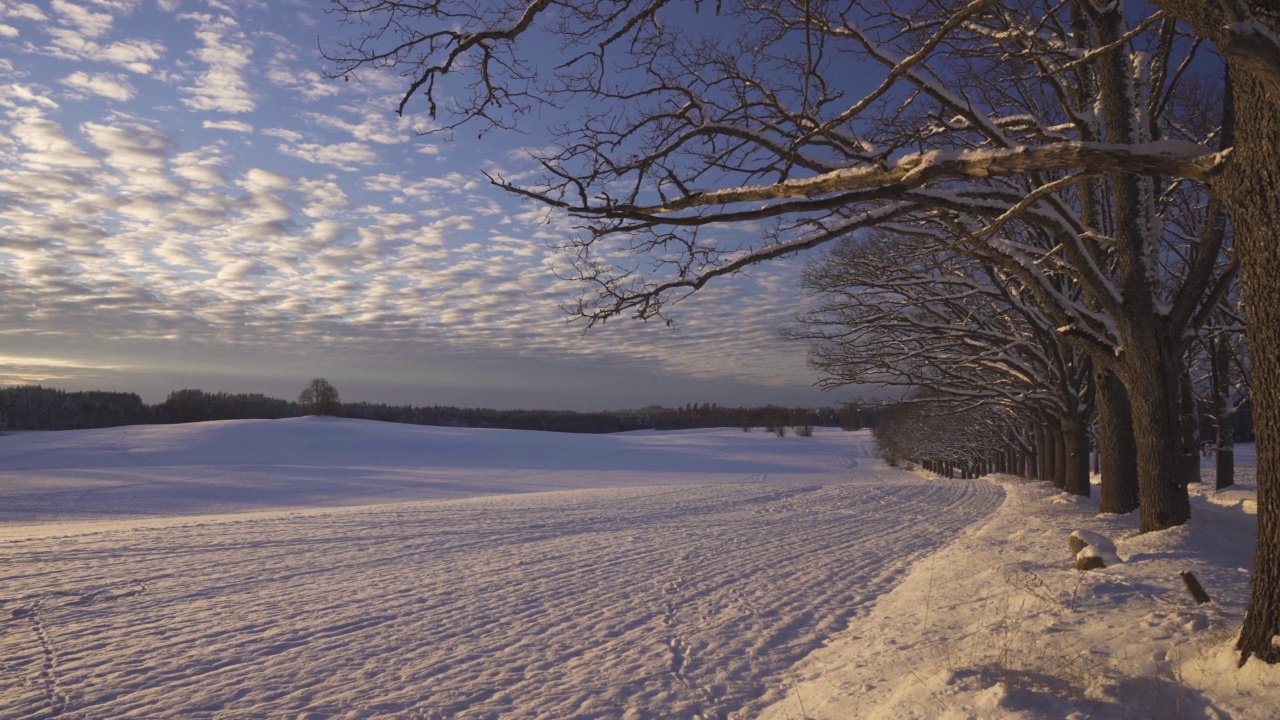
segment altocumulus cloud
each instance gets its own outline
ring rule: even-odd
[[[570,387],[584,362],[641,375],[724,379],[794,388],[809,383],[796,349],[778,352],[777,328],[796,310],[786,282],[770,288],[748,278],[721,283],[684,309],[677,331],[621,321],[584,336],[560,311],[577,289],[556,278],[564,259],[549,247],[575,231],[570,220],[496,193],[478,172],[482,167],[510,178],[530,177],[535,168],[524,138],[418,137],[430,120],[391,113],[399,82],[386,76],[356,75],[348,82],[325,80],[314,52],[316,32],[340,34],[320,12],[292,3],[159,2],[105,1],[84,4],[55,0],[47,5],[0,3],[0,263],[0,330],[10,356],[0,359],[0,379],[98,377],[102,372],[188,366],[192,352],[204,362],[229,366],[261,357],[311,357],[320,346],[324,361],[403,378],[408,359],[480,357],[518,378],[520,368],[569,368],[566,378],[541,380],[547,387]],[[133,360],[94,364],[82,358],[86,345]],[[453,364],[474,375],[474,362]],[[619,248],[608,259],[628,262]]]
[[[62,79],[63,84],[90,94],[101,96],[112,100],[123,101],[132,99],[136,94],[136,90],[124,75],[116,73],[89,73],[81,71],[77,71]]]

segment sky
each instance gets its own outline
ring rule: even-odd
[[[0,383],[131,391],[154,403],[180,387],[294,398],[312,377],[327,377],[348,401],[593,410],[706,402],[724,405],[830,405],[852,398],[854,393],[821,393],[800,344],[779,340],[779,332],[803,307],[796,291],[802,261],[787,260],[711,286],[676,306],[676,328],[621,318],[586,333],[559,308],[575,296],[576,287],[556,277],[566,259],[551,247],[571,233],[569,220],[491,187],[482,170],[518,179],[534,170],[529,151],[548,142],[534,122],[518,133],[435,132],[423,106],[395,115],[403,82],[392,73],[354,72],[345,81],[326,78],[320,50],[351,33],[323,11],[328,3],[299,0],[56,0],[33,3],[0,1]]]

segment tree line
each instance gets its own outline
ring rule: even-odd
[[[209,392],[197,389],[173,390],[162,403],[148,405],[132,392],[72,391],[29,385],[0,387],[0,431],[65,430],[100,428],[139,424],[169,424],[242,419],[279,419],[315,414],[429,426],[512,429],[580,433],[607,433],[649,429],[665,430],[719,427],[761,428],[776,424],[861,428],[871,411],[855,404],[841,408],[724,407],[711,403],[692,403],[673,408],[655,405],[639,409],[593,412],[554,410],[505,410],[443,406],[420,406],[362,402],[340,402],[335,390],[330,403],[316,408],[317,395],[304,391],[297,402],[258,394]]]

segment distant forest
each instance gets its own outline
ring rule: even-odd
[[[853,404],[841,408],[721,407],[713,403],[692,403],[676,408],[653,406],[639,409],[588,413],[550,410],[503,410],[441,406],[424,407],[357,402],[343,403],[334,415],[341,417],[433,426],[518,429],[580,433],[606,433],[645,429],[685,429],[711,427],[838,426],[853,430],[869,425],[871,410]],[[212,393],[196,389],[174,390],[162,403],[146,405],[135,392],[68,391],[29,385],[0,388],[0,431],[89,429],[137,424],[168,424],[237,419],[279,419],[309,414],[296,402],[254,394]]]

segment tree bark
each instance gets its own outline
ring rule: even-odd
[[[1181,357],[1170,350],[1176,344],[1146,333],[1133,338],[1125,349],[1127,360],[1120,369],[1130,402],[1138,466],[1139,500],[1141,509],[1140,532],[1161,530],[1183,524],[1190,516],[1190,505],[1185,478],[1183,448],[1182,402],[1179,389],[1182,373]]]
[[[1089,448],[1088,423],[1083,414],[1077,413],[1068,419],[1063,432],[1064,459],[1063,468],[1064,483],[1063,488],[1066,492],[1083,497],[1090,497],[1091,492],[1089,470]]]
[[[1114,263],[1119,289],[1124,300],[1122,310],[1115,319],[1122,342],[1115,369],[1129,393],[1138,458],[1142,533],[1182,525],[1190,516],[1183,461],[1184,426],[1181,384],[1185,371],[1181,360],[1185,342],[1182,327],[1170,328],[1169,316],[1160,310],[1155,300],[1159,292],[1151,265],[1157,261],[1151,248],[1157,223],[1151,198],[1155,190],[1153,178],[1130,174],[1112,178],[1111,189],[1115,223]],[[1100,54],[1098,80],[1107,140],[1124,145],[1142,141],[1144,128],[1134,120],[1135,83],[1130,53],[1117,43],[1125,31],[1122,3],[1112,3],[1100,14],[1095,25],[1099,42],[1110,49]]]
[[[1234,485],[1234,444],[1236,412],[1228,409],[1231,386],[1230,379],[1232,354],[1229,343],[1223,338],[1211,338],[1208,343],[1211,372],[1211,411],[1214,422],[1215,489],[1221,489]]]
[[[1258,536],[1255,554],[1252,592],[1238,646],[1242,665],[1251,655],[1269,663],[1280,663],[1280,647],[1272,641],[1280,632],[1280,412],[1280,284],[1280,244],[1275,237],[1280,214],[1280,164],[1276,158],[1280,142],[1280,99],[1268,94],[1266,86],[1248,70],[1231,65],[1237,139],[1223,178],[1217,183],[1229,208],[1235,234],[1235,247],[1241,262],[1243,292],[1247,310],[1252,368],[1252,403],[1257,441],[1257,467]],[[1272,32],[1280,30],[1280,22],[1272,22]]]
[[[1059,490],[1065,489],[1067,465],[1066,458],[1065,425],[1059,418],[1052,418],[1047,436],[1050,443],[1051,450],[1050,455],[1051,460],[1050,467],[1052,484]]]
[[[1180,395],[1183,405],[1183,466],[1186,484],[1201,482],[1199,450],[1201,443],[1198,407],[1195,398],[1189,373],[1184,370],[1180,384]]]
[[[1217,430],[1217,438],[1215,452],[1215,488],[1220,490],[1232,486],[1234,482],[1234,434],[1235,418],[1234,414],[1227,419],[1220,420]]]
[[[1099,452],[1102,478],[1100,511],[1105,513],[1126,514],[1139,508],[1139,491],[1137,454],[1132,421],[1132,415],[1127,393],[1123,385],[1115,375],[1106,371],[1099,371],[1096,376],[1099,437]]]
[[[1066,435],[1068,424],[1056,417],[1053,421],[1050,437],[1053,444],[1053,487],[1066,490]]]
[[[1267,663],[1280,663],[1280,647],[1272,642],[1280,633],[1280,303],[1280,243],[1276,242],[1276,228],[1280,223],[1280,162],[1277,155],[1280,144],[1280,59],[1249,53],[1249,48],[1236,41],[1222,12],[1233,4],[1196,0],[1151,0],[1155,4],[1211,39],[1227,58],[1229,80],[1232,87],[1236,138],[1231,154],[1211,186],[1227,205],[1235,233],[1234,248],[1241,267],[1242,288],[1248,315],[1252,369],[1251,397],[1257,440],[1258,538],[1255,554],[1252,592],[1237,647],[1241,666],[1253,655]],[[1280,35],[1280,12],[1261,3],[1246,3],[1272,35]]]
[[[1043,419],[1037,424],[1035,439],[1035,478],[1042,481],[1049,481],[1051,477],[1048,467],[1049,450],[1048,429],[1047,425]]]

